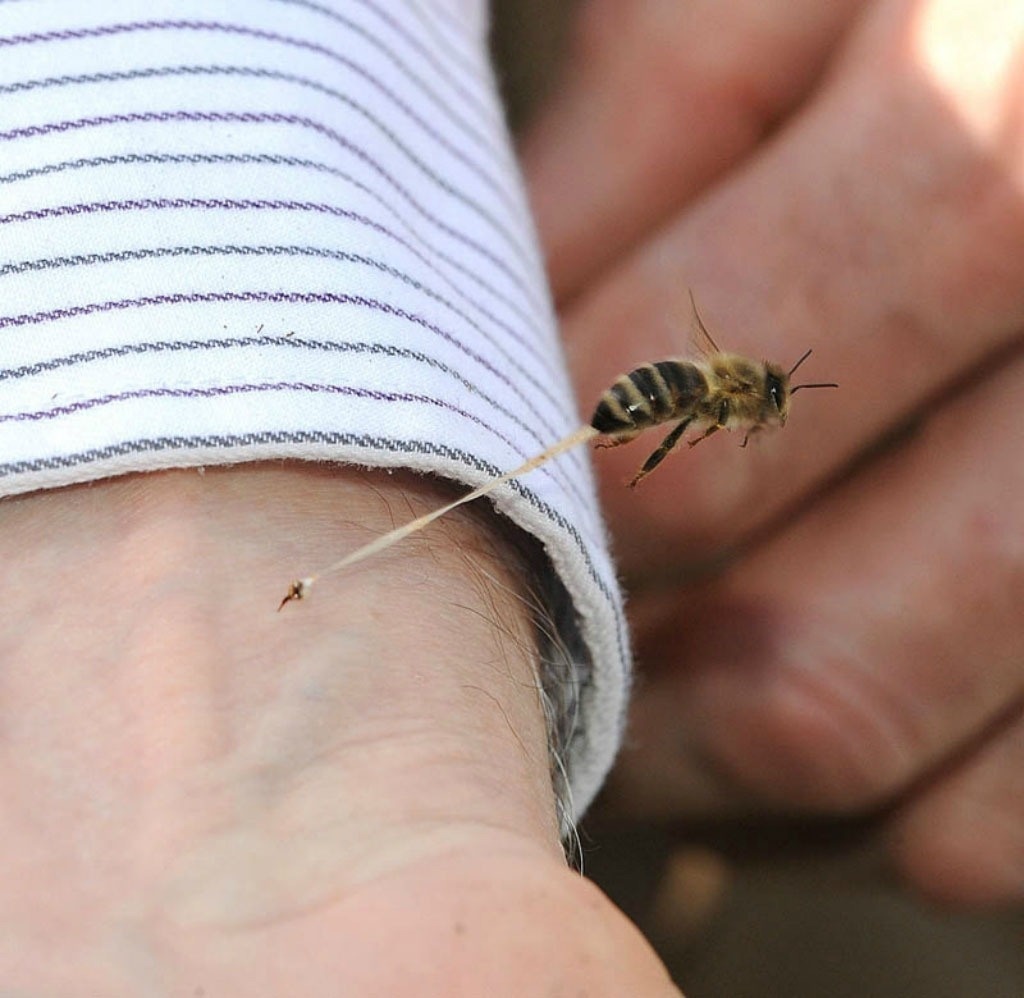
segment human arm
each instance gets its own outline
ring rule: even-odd
[[[298,973],[333,991],[338,965],[413,986],[413,970],[439,974],[441,994],[461,972],[502,975],[530,943],[536,907],[590,916],[595,896],[560,860],[553,801],[578,812],[595,791],[615,750],[628,665],[615,583],[581,456],[497,498],[513,522],[548,548],[509,596],[501,579],[510,551],[465,562],[466,535],[427,555],[431,604],[411,551],[319,590],[315,601],[273,613],[289,579],[331,561],[435,492],[422,481],[343,470],[343,464],[429,471],[471,484],[527,455],[576,418],[483,44],[485,5],[409,4],[399,19],[388,4],[234,3],[199,12],[121,1],[86,5],[6,4],[0,16],[3,160],[0,468],[9,590],[4,607],[10,742],[7,821],[8,907],[5,988],[45,989],[44,975],[65,974],[64,990],[111,993],[200,968],[214,982],[282,969],[278,993],[294,993]],[[494,932],[447,951],[432,931],[462,926],[431,903],[460,904],[410,860],[374,920],[368,892],[305,924],[294,912],[339,884],[339,868],[408,860],[387,850],[429,850],[468,825],[485,825],[483,860],[462,869]],[[549,677],[537,646],[523,644],[524,605],[554,581],[568,590],[545,640],[572,646],[567,669]],[[534,744],[540,712],[537,676],[562,693],[555,752]],[[254,905],[271,929],[225,936],[212,926],[250,917]],[[358,724],[367,758],[346,769],[339,742]],[[365,929],[373,965],[357,967],[350,952]],[[448,780],[433,753],[444,748],[459,780]],[[398,963],[418,947],[430,966]],[[562,928],[538,942],[564,950]],[[494,747],[507,737],[522,767]],[[222,904],[198,929],[194,912]],[[416,818],[434,806],[448,812],[433,822]],[[419,876],[431,904],[414,904]],[[504,845],[518,873],[501,872]]]
[[[674,994],[637,931],[563,861],[538,684],[535,626],[515,549],[489,516],[459,515],[402,550],[323,586],[315,599],[277,615],[274,603],[287,574],[437,501],[446,491],[417,478],[264,464],[127,477],[21,497],[0,504],[0,551],[6,568],[0,605],[4,650],[2,786],[0,980],[13,993],[134,995],[155,988],[190,994],[540,994],[566,982],[607,994]]]

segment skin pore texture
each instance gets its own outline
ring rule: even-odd
[[[0,690],[0,883],[0,992],[21,995],[341,994],[376,995],[677,995],[641,936],[597,890],[566,867],[558,837],[529,613],[502,535],[477,513],[457,513],[423,535],[322,585],[308,602],[273,612],[290,577],[318,566],[443,498],[441,488],[415,476],[268,464],[132,476],[8,499],[0,504],[0,552],[4,561]]]

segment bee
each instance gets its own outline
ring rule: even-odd
[[[692,447],[721,429],[745,431],[743,447],[751,435],[766,429],[786,425],[791,397],[800,389],[838,387],[836,383],[805,383],[790,387],[790,378],[812,353],[809,348],[787,372],[775,364],[721,351],[702,322],[691,291],[690,300],[702,340],[700,360],[674,358],[645,364],[619,377],[602,395],[590,421],[514,469],[494,477],[467,494],[382,535],[315,574],[292,582],[278,607],[279,611],[289,602],[306,598],[317,580],[380,553],[448,513],[545,464],[566,451],[599,437],[598,446],[612,447],[627,443],[649,428],[676,420],[676,424],[629,484],[633,488],[666,458],[691,426],[703,431],[687,443]]]
[[[601,396],[589,425],[605,439],[598,446],[612,447],[630,442],[647,429],[673,421],[677,423],[628,484],[633,488],[656,468],[680,442],[691,426],[703,432],[687,441],[691,448],[720,430],[744,430],[743,447],[753,434],[786,424],[791,398],[799,389],[837,387],[836,383],[805,383],[790,387],[790,378],[812,353],[809,348],[787,372],[776,364],[721,351],[700,318],[691,292],[691,303],[701,337],[710,349],[703,348],[704,357],[694,360],[675,358],[645,364],[620,376]]]

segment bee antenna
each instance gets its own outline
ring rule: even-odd
[[[805,388],[837,388],[839,387],[838,383],[804,383],[791,388],[789,395],[795,394],[798,391]]]
[[[812,349],[808,349],[798,360],[789,371],[787,376],[791,377],[796,370],[803,364],[812,353]]]

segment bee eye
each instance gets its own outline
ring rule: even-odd
[[[783,390],[782,385],[778,378],[770,374],[768,378],[767,386],[770,399],[777,412],[781,412],[783,404]]]

